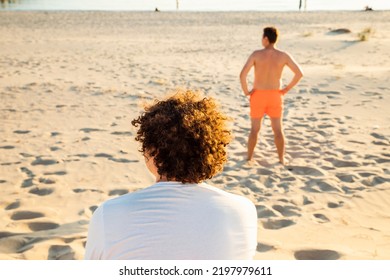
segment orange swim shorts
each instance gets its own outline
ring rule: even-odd
[[[251,118],[262,118],[266,114],[272,118],[279,118],[282,116],[283,104],[282,92],[279,90],[254,90],[250,96],[250,114]]]

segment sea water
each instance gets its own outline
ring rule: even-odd
[[[363,10],[367,6],[375,10],[390,10],[390,0],[294,0],[0,0],[0,10],[64,10],[96,10],[119,11],[152,11],[156,10],[163,11],[262,11],[295,11],[344,10]]]

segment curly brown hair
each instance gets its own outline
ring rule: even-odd
[[[145,112],[131,122],[133,126],[139,127],[135,140],[142,144],[140,151],[145,156],[153,157],[159,175],[166,176],[168,180],[173,180],[185,183],[198,183],[206,179],[210,179],[218,172],[222,170],[227,158],[226,147],[231,139],[227,124],[228,117],[219,111],[213,97],[202,98],[200,92],[188,90],[178,90],[173,96],[161,101],[157,101],[153,104],[145,108]]]

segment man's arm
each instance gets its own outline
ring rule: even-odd
[[[247,75],[251,68],[254,64],[254,54],[253,54],[249,56],[249,57],[240,74],[240,80],[241,86],[243,91],[246,96],[250,95],[250,91],[248,90],[247,81]]]
[[[287,58],[286,64],[291,70],[294,74],[294,76],[290,82],[286,87],[281,90],[282,93],[285,94],[295,86],[303,76],[303,73],[300,67],[290,55],[286,54]]]

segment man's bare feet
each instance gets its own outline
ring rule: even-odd
[[[291,157],[290,159],[286,159],[284,156],[283,160],[279,160],[279,163],[282,164],[282,165],[287,167],[291,162]]]
[[[250,166],[252,166],[256,163],[254,159],[252,158],[247,158],[246,160],[246,164]]]

